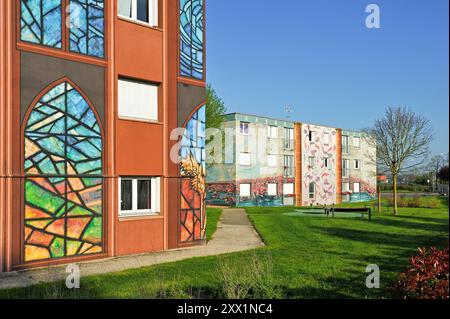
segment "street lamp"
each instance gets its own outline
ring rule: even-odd
[[[428,188],[428,192],[430,189],[430,179],[427,179]]]

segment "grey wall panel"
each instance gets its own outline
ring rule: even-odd
[[[80,87],[84,94],[86,94],[92,103],[99,115],[102,123],[104,124],[105,94],[105,70],[104,68],[88,64],[61,59],[28,52],[21,52],[21,76],[20,83],[21,89],[20,93],[21,99],[21,118],[23,122],[24,115],[34,99],[38,95],[51,83],[64,77],[67,77]]]
[[[204,102],[206,97],[206,89],[201,87],[179,83],[178,86],[178,124],[180,128],[187,120],[189,115],[194,109],[197,106]]]

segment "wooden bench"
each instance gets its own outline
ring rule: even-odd
[[[330,207],[332,208],[326,207],[325,208],[325,212],[327,216],[330,216],[330,213],[334,218],[336,213],[345,212],[353,213],[357,213],[359,212],[361,213],[361,217],[364,218],[364,214],[367,213],[369,221],[371,220],[371,208],[366,207],[352,208],[344,208],[338,207],[340,208],[334,207]]]

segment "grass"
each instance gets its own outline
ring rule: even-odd
[[[80,290],[75,292],[66,290],[62,284],[42,284],[29,288],[0,291],[0,298],[45,298],[57,296],[61,298],[142,298],[231,297],[237,295],[251,297],[248,292],[236,291],[235,287],[242,288],[236,281],[248,281],[245,276],[251,276],[251,271],[243,271],[239,278],[240,270],[255,268],[259,270],[261,282],[250,282],[251,287],[264,287],[257,296],[276,296],[292,298],[381,298],[390,296],[388,289],[407,265],[409,257],[416,253],[418,246],[436,246],[441,247],[448,244],[448,201],[442,201],[442,205],[435,209],[400,208],[400,216],[393,216],[387,212],[374,214],[372,222],[358,218],[344,218],[300,217],[288,216],[283,214],[294,211],[292,207],[269,208],[246,208],[251,220],[266,243],[266,247],[246,252],[217,256],[192,259],[111,274],[82,278]],[[365,285],[366,274],[365,269],[370,264],[377,264],[381,271],[381,289],[367,289]],[[270,262],[255,266],[255,260],[270,260]],[[215,221],[210,215],[208,223]],[[266,277],[271,280],[262,281]]]
[[[210,241],[212,238],[217,229],[217,225],[222,215],[222,209],[216,208],[208,208],[207,211],[207,226],[206,233],[207,241]]]

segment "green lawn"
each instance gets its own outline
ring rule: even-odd
[[[214,208],[208,208],[207,213],[207,226],[206,233],[207,241],[210,241],[212,238],[217,229],[217,225],[220,218],[222,214],[222,209]]]
[[[265,248],[217,257],[196,258],[179,262],[159,265],[112,274],[83,278],[81,282],[82,289],[76,292],[69,292],[61,285],[49,284],[39,285],[31,288],[0,291],[0,297],[21,297],[130,298],[162,298],[194,296],[223,297],[223,284],[219,271],[225,264],[229,272],[242,273],[254,266],[255,255],[258,259],[271,261],[270,266],[263,269],[269,273],[262,277],[273,278],[273,284],[281,288],[282,296],[292,298],[372,298],[389,297],[386,287],[390,286],[407,264],[409,256],[415,253],[418,246],[444,246],[448,241],[448,205],[445,201],[439,209],[425,209],[401,208],[399,216],[394,217],[387,213],[374,214],[372,222],[355,218],[294,217],[283,214],[295,210],[289,207],[275,208],[247,208],[250,218],[267,244]],[[365,287],[366,267],[370,264],[376,264],[380,267],[382,289],[370,290]],[[214,222],[214,218],[210,216],[208,224]]]

